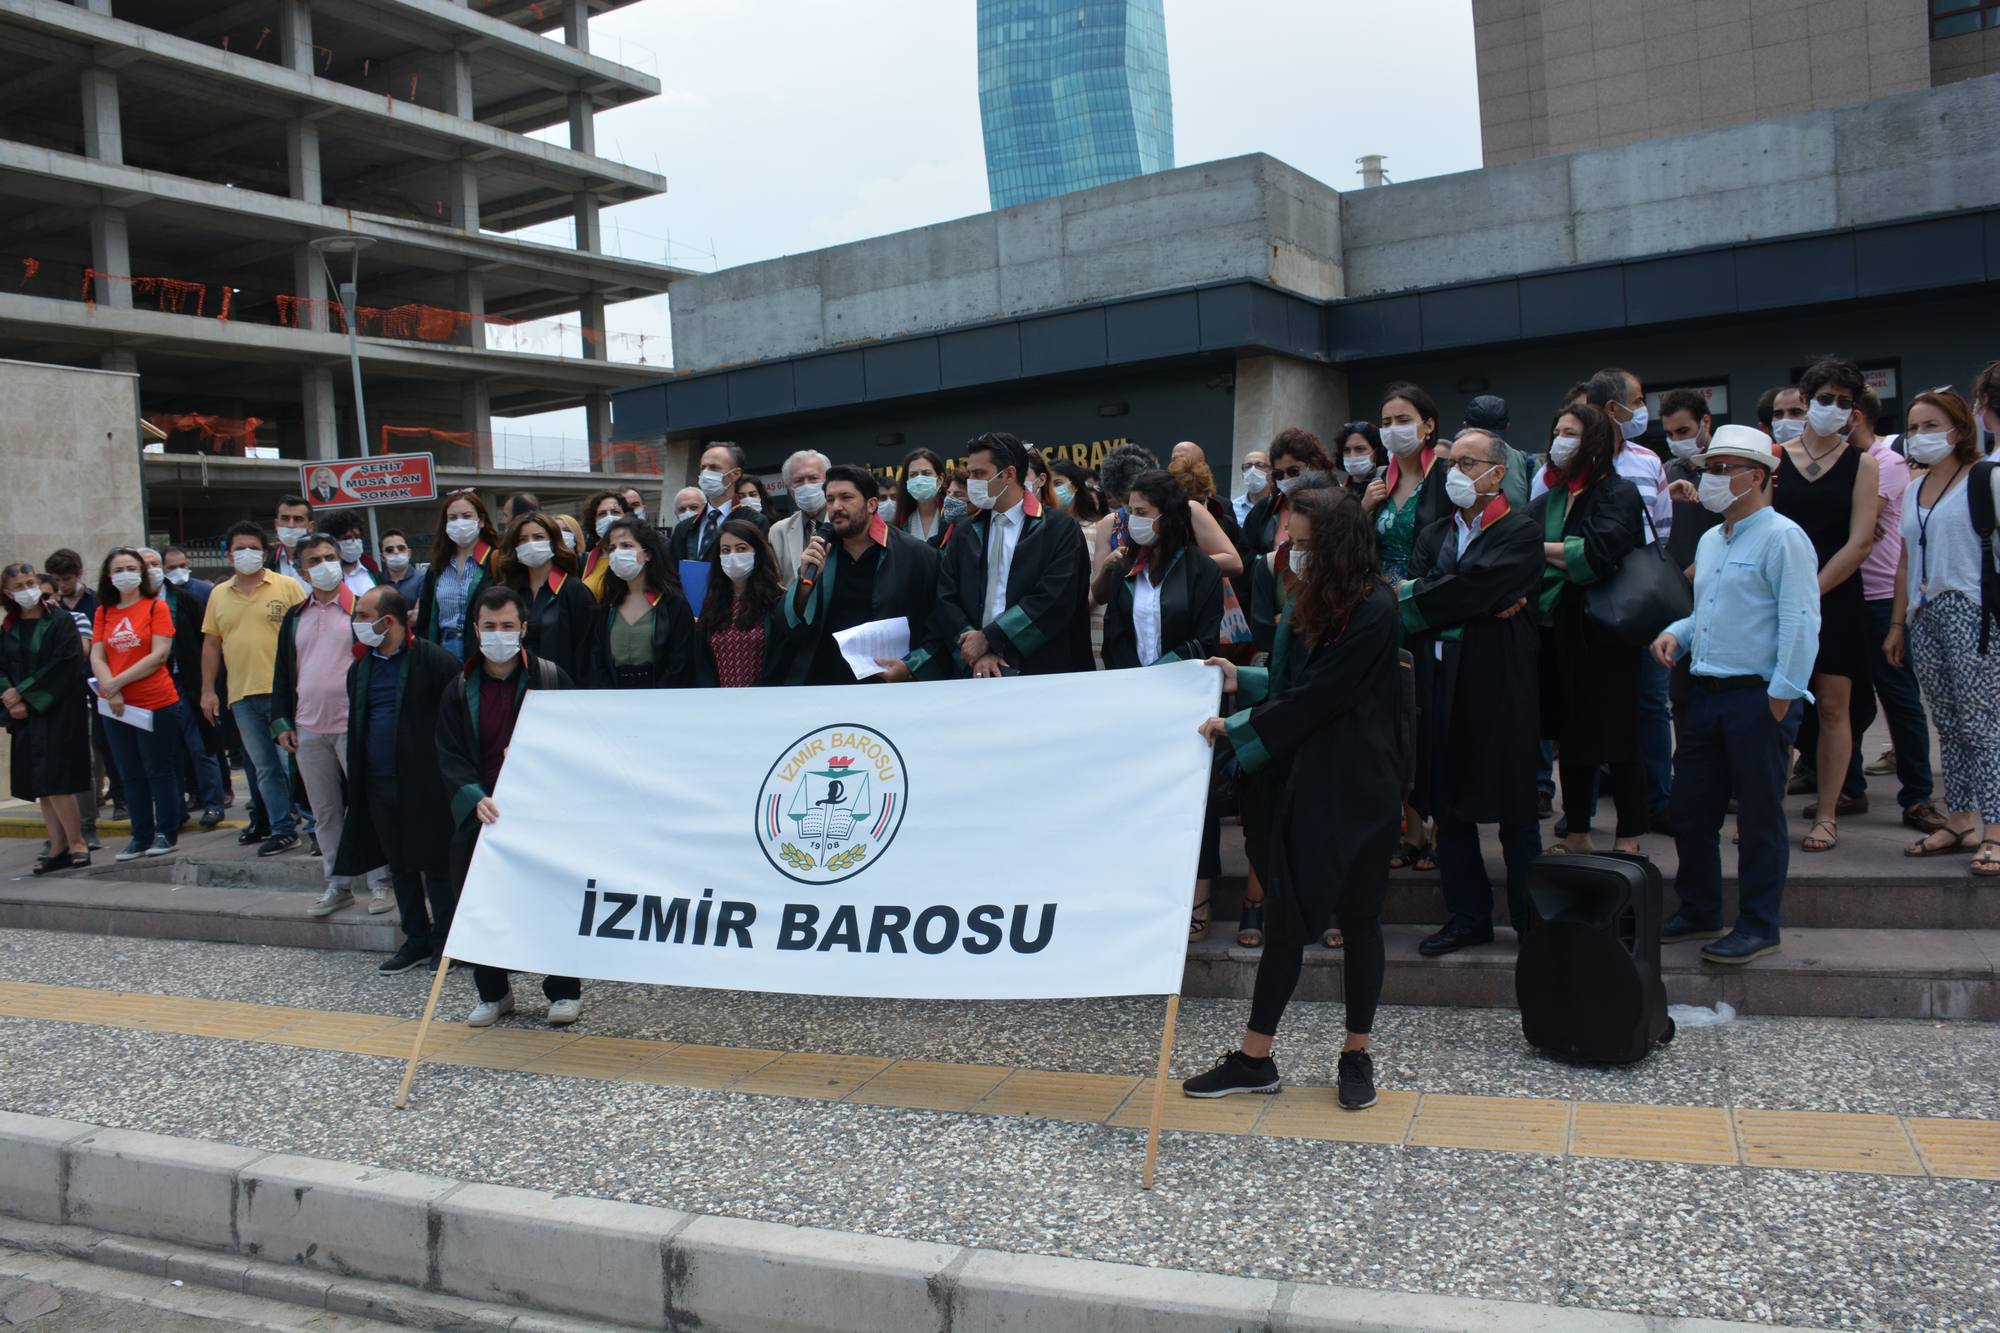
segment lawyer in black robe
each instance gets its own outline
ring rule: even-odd
[[[1018,516],[1023,525],[1008,570],[1005,610],[989,624],[984,615],[991,511],[982,511],[960,523],[942,549],[938,593],[928,629],[927,658],[943,662],[949,675],[970,674],[958,651],[959,638],[966,632],[982,629],[989,645],[1012,671],[1025,675],[1055,674],[1085,668],[1077,659],[1080,633],[1087,645],[1088,621],[1087,600],[1088,558],[1080,527],[1066,514],[1046,514],[1032,494],[1023,491]]]
[[[948,679],[957,655],[941,656],[929,642],[929,623],[938,603],[940,550],[881,519],[878,512],[868,517],[868,540],[875,551],[866,619],[854,623],[908,617],[911,650],[903,662],[914,679]],[[832,646],[827,641],[835,630],[853,627],[831,622],[842,566],[853,567],[838,548],[831,553],[810,588],[795,583],[781,601],[785,629],[786,683],[805,684],[815,665]],[[766,630],[766,661],[772,653],[770,628]],[[841,539],[828,535],[828,540],[838,546]]]
[[[1219,650],[1223,604],[1223,576],[1214,561],[1190,542],[1172,556],[1160,583],[1160,661],[1204,661]],[[1133,612],[1139,573],[1136,567],[1117,581],[1105,609],[1103,655],[1106,670],[1141,666]]]

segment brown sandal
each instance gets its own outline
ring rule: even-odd
[[[1934,830],[1904,850],[1904,856],[1914,858],[1925,858],[1961,854],[1970,854],[1981,849],[1978,829],[1955,831],[1947,827]],[[1934,841],[1941,833],[1948,841],[1946,845],[1939,845]]]
[[[1206,897],[1195,903],[1190,919],[1189,943],[1197,943],[1203,941],[1207,936],[1211,923],[1207,910],[1210,900]]]
[[[2000,841],[1986,840],[1981,843],[1971,863],[1971,872],[1974,876],[1991,878],[2000,877]]]
[[[1808,853],[1819,853],[1835,849],[1838,844],[1837,820],[1829,819],[1819,819],[1814,822],[1802,843],[1802,850]],[[1830,839],[1817,837],[1817,830],[1822,827],[1828,828],[1833,835]]]

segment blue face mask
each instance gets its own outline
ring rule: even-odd
[[[942,502],[941,511],[943,518],[950,523],[956,523],[964,518],[969,508],[968,502],[962,497],[948,497]]]

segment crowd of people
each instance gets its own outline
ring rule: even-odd
[[[802,449],[783,463],[785,515],[734,444],[713,443],[657,524],[637,489],[598,491],[571,516],[518,492],[493,509],[471,489],[445,495],[422,564],[407,532],[389,528],[371,553],[361,518],[284,496],[269,527],[246,519],[225,534],[229,578],[207,584],[178,549],[112,548],[89,586],[73,550],[1,569],[0,700],[8,712],[14,796],[39,802],[49,838],[37,875],[90,865],[102,772],[133,831],[117,860],[170,855],[185,824],[219,824],[240,768],[250,814],[240,839],[270,857],[306,846],[322,860],[327,887],[308,911],[399,910],[405,942],[380,971],[435,965],[526,691],[857,684],[835,635],[873,621],[907,621],[909,650],[858,679],[994,678],[1206,660],[1221,668],[1225,706],[1202,727],[1217,755],[1192,898],[1190,942],[1206,937],[1223,819],[1241,819],[1252,868],[1237,943],[1263,951],[1242,1047],[1185,1088],[1194,1097],[1277,1088],[1271,1042],[1310,945],[1345,950],[1347,1044],[1339,1063],[1342,1105],[1373,1103],[1368,1038],[1384,972],[1381,908],[1392,868],[1438,872],[1445,923],[1418,946],[1432,958],[1494,940],[1495,905],[1478,826],[1497,825],[1511,929],[1531,928],[1526,867],[1539,856],[1591,852],[1599,797],[1611,800],[1611,852],[1642,855],[1647,835],[1672,836],[1681,866],[1664,939],[1703,939],[1706,961],[1738,965],[1777,949],[1791,848],[1783,797],[1811,792],[1802,852],[1833,853],[1842,816],[1867,808],[1866,777],[1894,775],[1914,857],[1968,854],[1972,875],[2000,877],[2000,651],[1994,651],[1996,474],[1981,445],[2000,433],[2000,362],[1962,394],[1947,386],[1916,393],[1893,424],[1854,363],[1829,355],[1759,400],[1755,424],[1715,424],[1701,395],[1678,389],[1657,398],[1667,456],[1644,443],[1651,408],[1639,375],[1610,367],[1577,384],[1533,437],[1517,435],[1501,398],[1477,397],[1455,428],[1420,385],[1389,385],[1371,418],[1344,423],[1330,442],[1294,427],[1247,455],[1232,499],[1193,440],[1158,455],[1122,444],[1093,472],[996,431],[969,440],[956,459],[912,449],[887,487],[869,470]],[[1733,808],[1741,867],[1737,920],[1722,919],[1720,834]],[[513,1011],[509,977],[480,967],[474,1026]],[[1685,615],[1646,618],[1660,570],[1693,581]],[[580,981],[548,978],[549,1022],[578,1019]],[[1860,747],[1880,701],[1895,748],[1870,762]],[[1942,803],[1929,764],[1933,726],[1943,755]]]

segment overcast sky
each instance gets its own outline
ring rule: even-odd
[[[661,96],[597,117],[598,152],[666,175],[669,193],[607,212],[607,249],[706,271],[823,247],[985,211],[988,205],[978,106],[974,0],[643,0],[592,22],[594,50],[659,75]],[[1357,186],[1355,157],[1383,152],[1393,181],[1476,168],[1480,154],[1469,0],[1165,0],[1178,166],[1264,151],[1341,190]],[[614,309],[612,331],[648,334],[647,360],[665,361],[666,301],[662,298]],[[580,412],[496,422],[496,429],[581,437]],[[629,360],[637,350],[629,340],[615,355]]]

